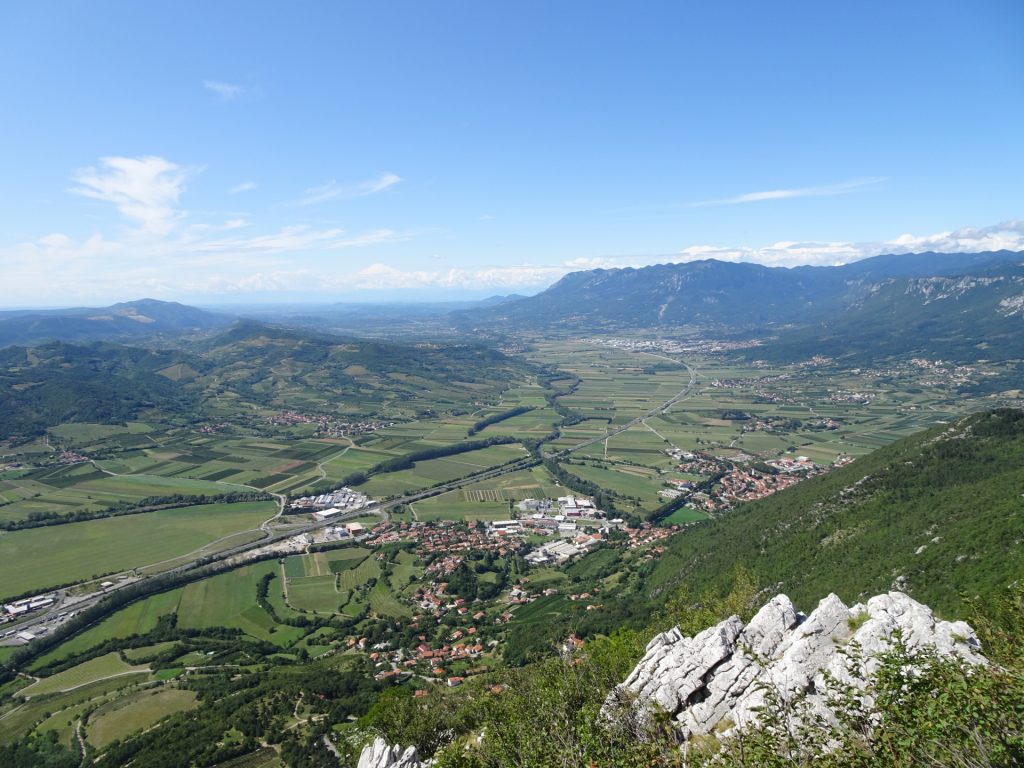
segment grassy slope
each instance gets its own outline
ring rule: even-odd
[[[1005,410],[969,417],[952,427],[940,427],[898,442],[843,468],[764,500],[744,506],[718,520],[702,524],[676,538],[647,581],[650,594],[683,582],[697,590],[708,585],[725,586],[738,563],[752,570],[761,584],[789,594],[799,605],[810,607],[831,591],[848,601],[888,590],[900,578],[906,592],[951,616],[964,612],[960,594],[991,596],[1024,574],[1024,556],[1018,543],[1024,535],[1021,495],[1024,490],[1024,411]]]

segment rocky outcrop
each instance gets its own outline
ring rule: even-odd
[[[809,616],[801,615],[786,595],[775,596],[745,625],[736,615],[692,637],[684,637],[677,627],[652,639],[644,656],[625,682],[610,697],[604,712],[613,715],[617,707],[628,707],[642,727],[658,710],[669,715],[683,738],[712,733],[723,736],[754,721],[770,690],[785,704],[802,695],[808,712],[828,718],[827,692],[830,678],[862,688],[879,666],[878,655],[891,647],[897,631],[910,651],[931,645],[941,654],[957,654],[968,663],[985,664],[975,632],[964,622],[937,621],[930,608],[899,592],[890,592],[849,608],[834,594],[823,599]]]
[[[363,748],[356,768],[426,768],[430,765],[430,761],[420,762],[415,746],[409,747],[403,751],[401,747],[389,745],[384,739],[378,737],[370,744]]]

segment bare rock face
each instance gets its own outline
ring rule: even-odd
[[[378,737],[362,751],[356,768],[426,768],[430,765],[430,761],[420,762],[415,746],[410,746],[404,751],[398,746],[389,745],[384,739]]]
[[[932,645],[940,654],[957,654],[968,663],[985,664],[974,630],[964,622],[937,621],[930,608],[899,592],[890,592],[849,608],[834,593],[823,599],[808,617],[798,613],[789,598],[780,594],[768,602],[746,626],[736,615],[690,638],[682,636],[678,628],[654,637],[637,667],[609,698],[605,713],[611,715],[615,706],[629,706],[641,725],[659,711],[666,713],[684,738],[712,733],[724,735],[755,720],[770,688],[783,703],[802,695],[813,713],[828,717],[826,673],[837,680],[863,688],[880,663],[876,656],[891,648],[897,630],[910,650]],[[860,649],[856,655],[843,652],[852,646]]]

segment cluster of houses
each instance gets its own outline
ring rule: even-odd
[[[270,423],[279,426],[293,426],[301,424],[316,424],[318,437],[344,437],[370,433],[386,427],[394,426],[394,422],[386,422],[374,420],[360,420],[354,421],[340,420],[332,416],[317,414],[310,414],[293,411],[281,411],[266,418]]]
[[[787,457],[769,460],[765,462],[775,473],[764,472],[745,465],[755,458],[741,453],[727,459],[704,453],[694,453],[675,448],[669,449],[665,452],[679,462],[676,469],[689,474],[718,477],[715,489],[698,491],[696,484],[688,480],[672,479],[666,481],[667,488],[658,493],[664,498],[671,499],[686,497],[687,506],[711,513],[727,509],[735,502],[753,501],[773,494],[825,470],[805,456]]]
[[[625,529],[627,549],[636,549],[649,546],[656,542],[661,541],[679,532],[682,528],[678,524],[667,527],[658,527],[645,522],[637,528],[629,528]]]
[[[689,354],[720,354],[760,346],[763,342],[757,339],[740,341],[696,340],[681,341],[674,339],[587,338],[577,340],[586,343],[630,351],[655,352],[684,355]]]
[[[494,529],[494,523],[487,527],[466,526],[456,521],[439,520],[427,522],[420,521],[380,524],[373,529],[373,537],[367,543],[371,545],[398,542],[415,542],[417,555],[425,559],[434,559],[438,556],[450,557],[471,551],[490,551],[502,556],[519,549],[523,537],[517,521],[497,521],[499,527]]]
[[[721,487],[718,493],[719,498],[728,502],[738,502],[753,501],[770,495],[800,482],[804,477],[793,473],[799,470],[784,472],[776,475],[765,473],[752,469],[746,469],[737,467],[720,478],[719,483]]]
[[[838,390],[829,393],[828,398],[830,402],[838,404],[845,404],[868,405],[875,399],[875,393],[845,390]]]
[[[369,654],[369,659],[379,667],[387,667],[373,676],[376,680],[383,680],[396,677],[404,677],[417,672],[427,673],[434,678],[445,678],[447,664],[476,660],[484,653],[484,646],[480,643],[458,643],[434,649],[422,642],[415,650],[411,657],[407,658],[403,648],[393,652],[385,651],[374,651]],[[459,676],[446,677],[446,682],[451,688],[463,683],[466,678]]]
[[[812,472],[818,468],[807,456],[797,456],[795,459],[783,458],[767,461],[766,464],[779,472],[787,474],[802,473]]]
[[[958,387],[971,383],[979,372],[975,367],[955,364],[940,360],[933,361],[922,358],[914,358],[909,363],[920,370],[938,374],[937,378],[924,380],[921,383],[927,386],[951,386]],[[988,376],[997,375],[993,372],[982,372],[981,376]]]

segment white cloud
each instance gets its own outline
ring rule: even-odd
[[[182,216],[177,207],[179,197],[184,188],[186,173],[177,165],[157,156],[130,158],[117,156],[102,158],[100,169],[90,167],[79,171],[73,179],[79,186],[70,190],[76,194],[114,204],[123,215],[136,224],[143,233],[158,235],[167,234]]]
[[[886,243],[899,253],[930,251],[945,252],[961,252],[1007,250],[1024,250],[1024,220],[1012,220],[987,227],[978,228],[968,227],[923,237],[906,234],[902,235]]]
[[[349,199],[371,195],[381,192],[397,184],[402,181],[401,177],[392,173],[384,173],[379,177],[354,184],[342,185],[333,180],[325,184],[305,190],[303,197],[293,202],[294,206],[301,207],[314,205],[334,199]]]
[[[247,181],[239,184],[229,190],[229,194],[236,194],[252,190],[256,188],[257,184],[251,181]]]
[[[207,89],[218,95],[224,101],[236,99],[244,93],[244,87],[219,80],[204,80],[202,84]]]
[[[885,181],[885,177],[867,177],[826,185],[761,191],[741,194],[730,197],[688,203],[686,207],[703,207],[732,205],[756,202],[796,198],[830,196],[848,193],[864,187],[878,184]]]

